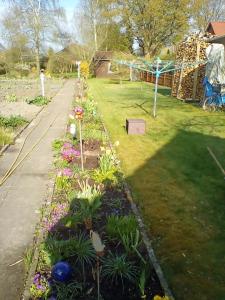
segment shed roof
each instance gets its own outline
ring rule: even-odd
[[[208,32],[211,27],[212,29],[212,30],[214,34],[214,35],[219,36],[225,35],[225,21],[219,21],[217,22],[210,22],[207,27],[206,32]]]

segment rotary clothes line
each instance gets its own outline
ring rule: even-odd
[[[184,68],[189,68],[195,66],[195,67],[199,65],[206,64],[208,60],[201,60],[190,62],[179,61],[175,62],[171,60],[172,61],[162,61],[158,56],[155,61],[151,62],[147,61],[143,59],[138,59],[136,62],[132,61],[132,62],[124,60],[115,60],[115,63],[129,67],[131,71],[131,69],[147,72],[151,73],[156,76],[155,77],[154,99],[153,100],[153,110],[152,114],[155,119],[157,115],[157,111],[158,89],[158,81],[161,74],[181,70]]]

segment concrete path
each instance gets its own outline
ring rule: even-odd
[[[51,144],[54,139],[61,136],[64,132],[68,116],[68,113],[71,108],[75,85],[75,81],[67,81],[60,91],[56,95],[51,102],[26,129],[17,140],[16,144],[10,147],[0,160],[0,176],[3,176],[14,160],[19,150],[24,139],[33,126],[38,125],[30,135],[27,140],[21,158],[29,150],[44,133],[49,126],[49,130],[40,143],[25,160],[24,162],[0,188],[0,300],[15,300],[19,299],[23,288],[25,271],[23,262],[10,267],[10,265],[20,260],[23,256],[26,249],[31,245],[35,228],[40,216],[38,211],[45,199],[47,188],[49,181],[49,173],[52,167],[52,158]]]

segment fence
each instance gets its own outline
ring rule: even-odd
[[[164,73],[160,75],[158,83],[160,85],[172,88],[173,80],[173,74],[169,73]],[[155,75],[154,75],[151,73],[144,71],[145,72],[140,72],[140,79],[147,82],[154,83],[155,83]]]

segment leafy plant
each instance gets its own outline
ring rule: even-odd
[[[99,186],[94,185],[94,186],[89,185],[88,180],[88,179],[85,181],[78,181],[79,187],[80,187],[80,191],[77,192],[77,198],[80,199],[86,199],[91,203],[94,199],[103,197],[102,196],[102,192],[100,190]]]
[[[13,139],[13,133],[9,130],[5,128],[0,127],[0,147],[3,147],[4,145],[12,143]]]
[[[50,291],[50,287],[48,282],[45,276],[39,273],[37,273],[34,277],[33,284],[31,285],[30,292],[34,299],[38,299],[42,298],[47,299],[47,297]]]
[[[52,148],[54,152],[59,153],[64,143],[64,141],[60,139],[55,139],[52,143]]]
[[[116,240],[120,241],[121,235],[135,234],[137,229],[138,229],[138,225],[136,219],[134,215],[120,216],[119,216],[112,215],[107,217],[106,232],[109,237]]]
[[[58,175],[56,178],[55,182],[56,190],[59,192],[64,191],[66,193],[70,190],[71,186],[70,178],[67,176],[62,175]]]
[[[18,127],[22,126],[27,123],[29,122],[24,118],[22,116],[18,115],[19,116],[12,116],[8,117],[0,116],[0,126],[7,128],[11,128],[14,129]]]
[[[88,180],[85,181],[81,182],[83,183],[79,182],[79,184],[81,189],[82,190],[77,193],[77,198],[80,199],[79,204],[79,209],[81,216],[83,219],[85,223],[87,229],[91,229],[92,227],[92,220],[97,211],[101,206],[101,200],[102,194],[99,188],[94,185],[93,187],[88,184]]]
[[[102,276],[106,278],[112,282],[118,284],[121,280],[121,282],[124,288],[124,280],[128,280],[132,282],[134,282],[137,276],[137,269],[132,262],[128,261],[126,255],[116,255],[111,253],[108,257],[103,259],[103,263]]]
[[[57,300],[72,300],[76,298],[82,291],[83,287],[82,284],[75,282],[71,282],[66,284],[64,283],[59,283],[61,282],[57,283],[53,286],[56,290],[57,296]]]
[[[145,291],[146,281],[146,272],[144,268],[141,272],[139,279],[138,286],[141,294],[141,298],[144,299],[146,299]]]
[[[25,101],[29,104],[32,104],[38,106],[42,106],[47,105],[50,101],[50,99],[46,97],[40,96],[38,96],[33,99],[28,99]]]
[[[18,100],[16,94],[8,94],[5,96],[5,100],[8,102],[17,102]]]
[[[141,241],[140,237],[140,233],[138,229],[137,228],[135,233],[131,232],[125,234],[120,232],[120,237],[122,244],[124,247],[127,254],[131,254],[135,252],[139,254],[138,249],[138,248],[140,245]]]
[[[24,257],[24,263],[26,271],[28,271],[30,268],[33,258],[34,251],[32,247],[28,248],[25,252]]]
[[[100,157],[99,162],[99,168],[93,171],[93,179],[98,182],[102,183],[106,183],[110,182],[117,183],[117,178],[115,174],[117,173],[117,166],[116,168],[114,158],[110,150],[106,150]]]

